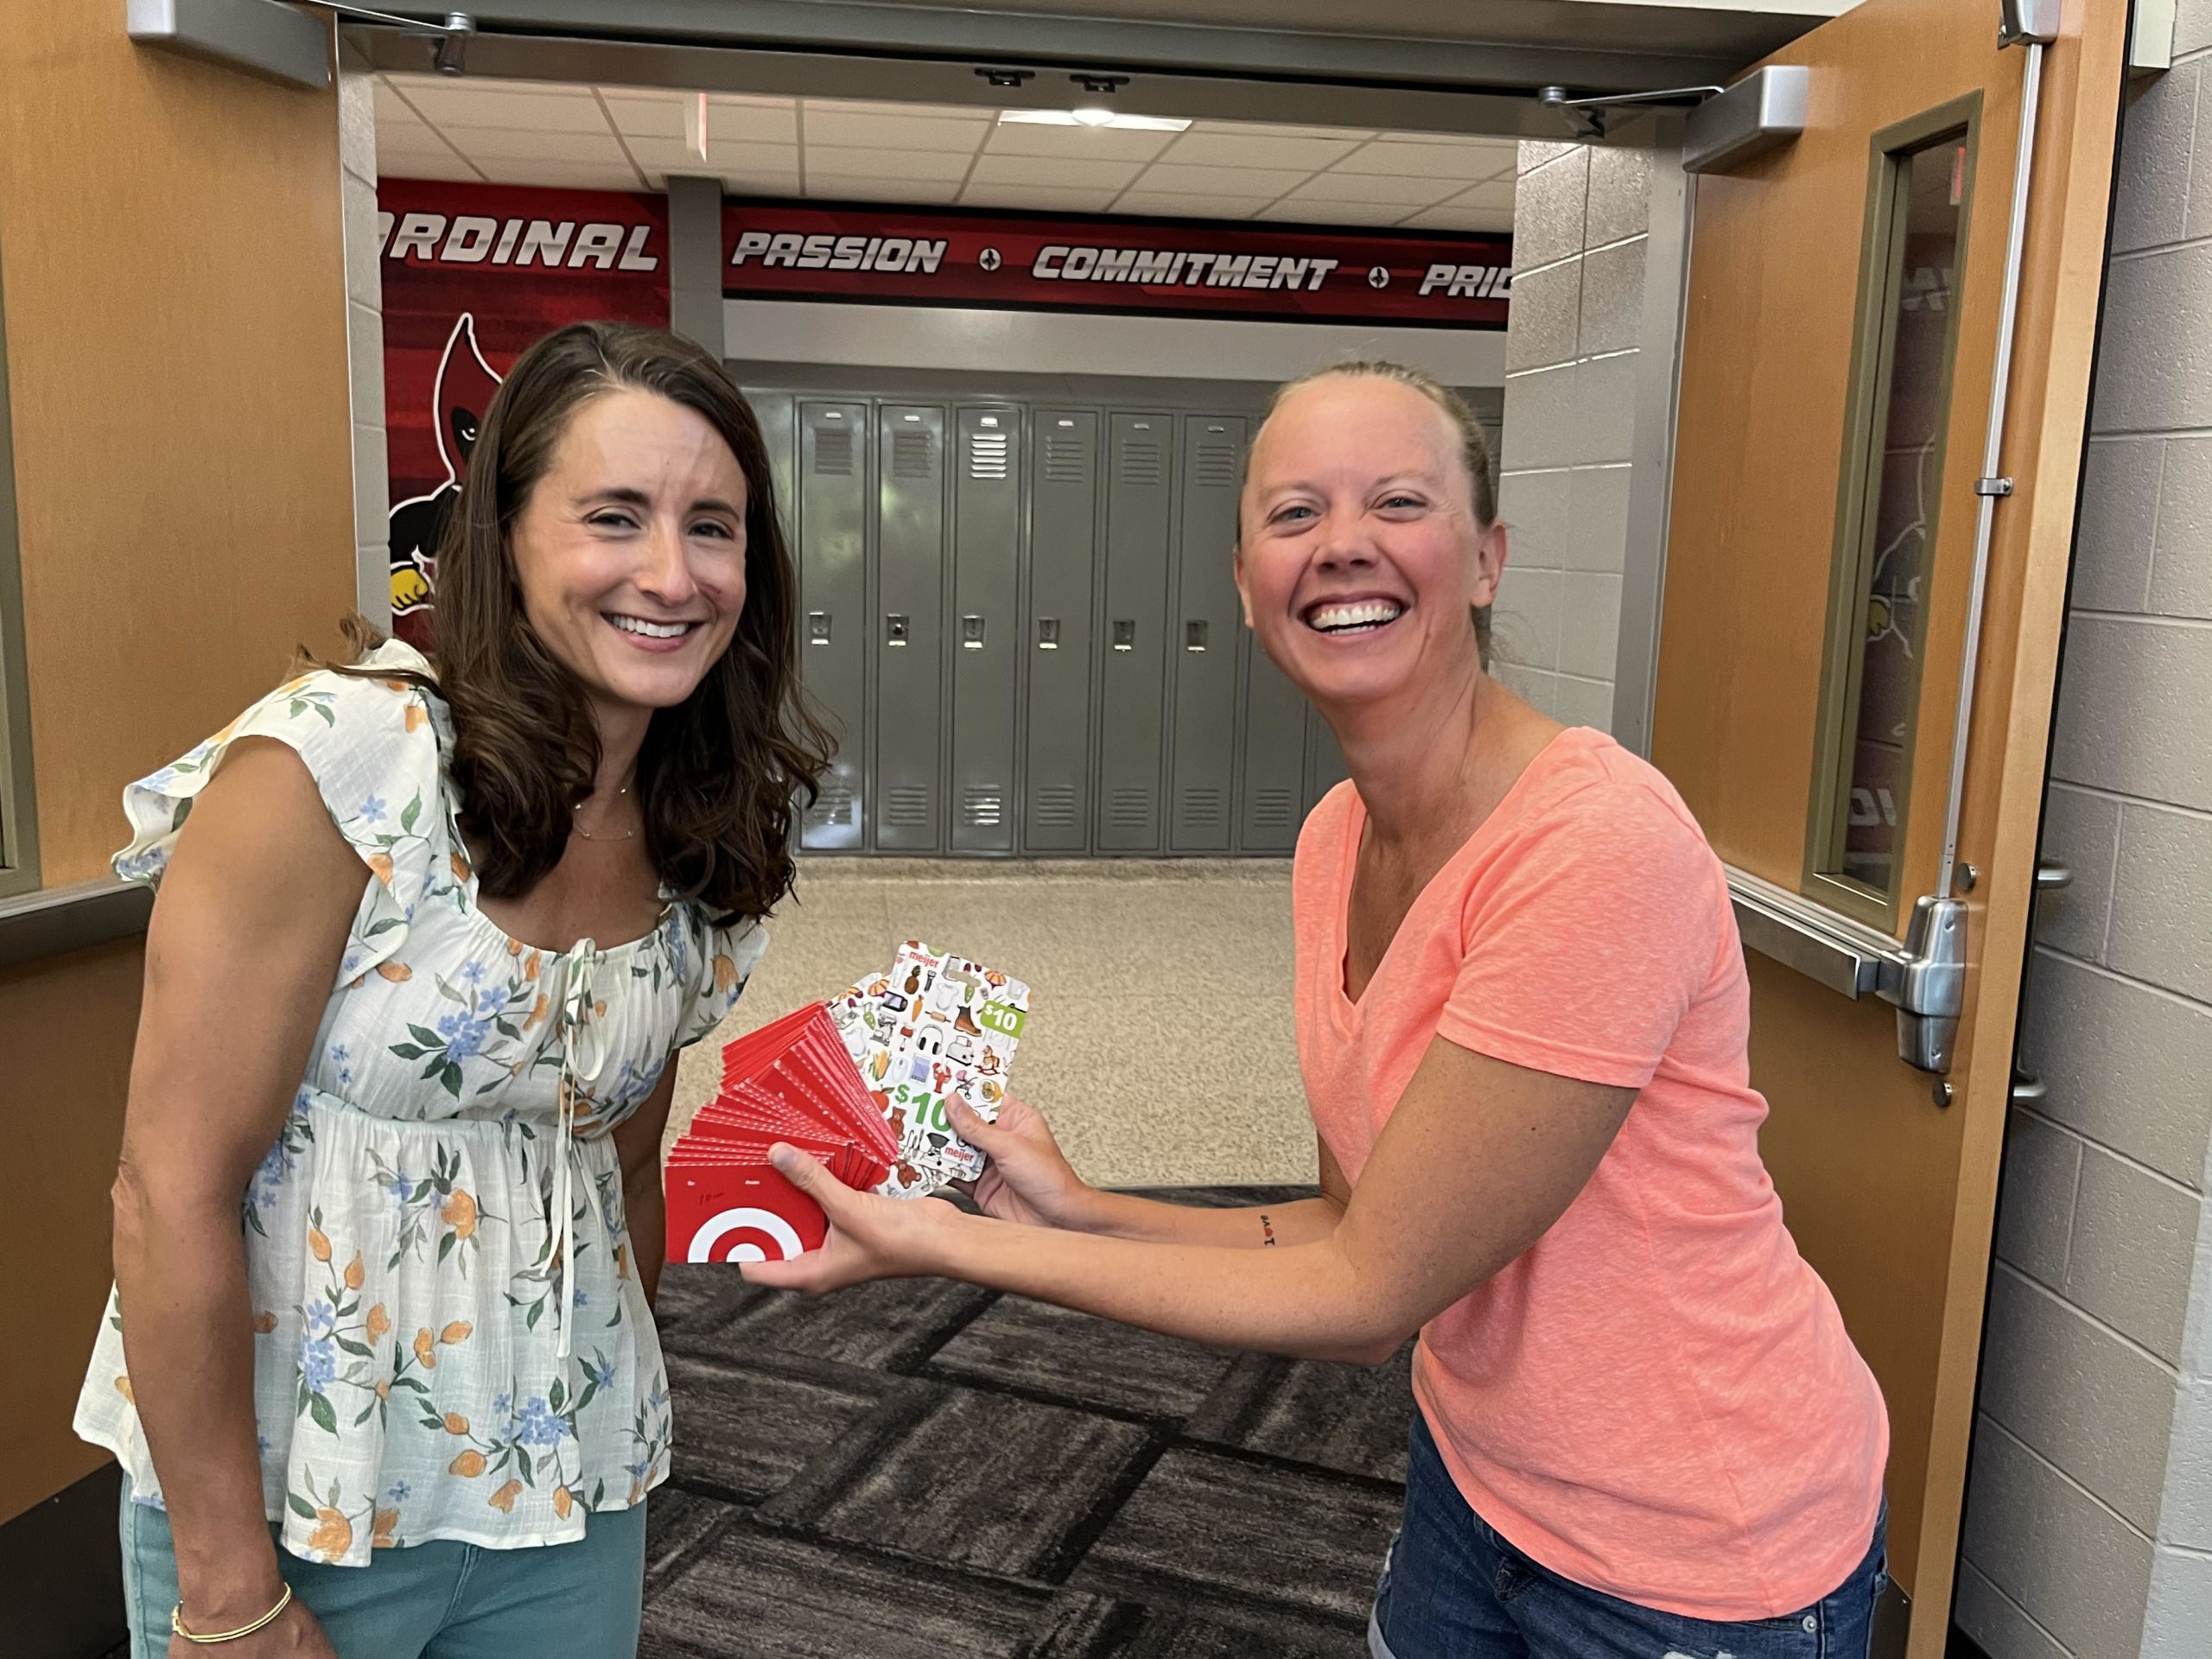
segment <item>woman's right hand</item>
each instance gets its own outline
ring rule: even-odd
[[[1042,1115],[1027,1103],[1010,1097],[1003,1103],[995,1124],[984,1121],[956,1096],[947,1097],[947,1112],[956,1133],[990,1160],[982,1174],[967,1189],[980,1208],[994,1218],[1033,1225],[1080,1230],[1084,1215],[1096,1194],[1067,1162]]]
[[[220,1645],[216,1650],[232,1659],[340,1659],[337,1651],[307,1605],[296,1596],[278,1618],[254,1635]],[[173,1634],[167,1650],[167,1659],[201,1659],[212,1650],[204,1644],[194,1644]]]

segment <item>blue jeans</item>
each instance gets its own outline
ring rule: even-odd
[[[377,1552],[369,1567],[340,1567],[305,1561],[277,1548],[282,1576],[316,1618],[341,1659],[633,1659],[639,1643],[645,1545],[645,1506],[640,1503],[625,1511],[592,1513],[580,1542],[499,1550],[447,1540]],[[163,1659],[170,1644],[170,1615],[177,1598],[177,1567],[168,1516],[162,1510],[133,1503],[126,1478],[119,1522],[131,1659]]]
[[[1407,1499],[1402,1529],[1387,1556],[1369,1630],[1372,1659],[1866,1659],[1876,1606],[1887,1587],[1885,1513],[1864,1560],[1836,1590],[1807,1608],[1781,1618],[1735,1623],[1693,1619],[1643,1607],[1580,1586],[1531,1560],[1473,1512],[1446,1470],[1430,1430],[1417,1411],[1411,1434]]]

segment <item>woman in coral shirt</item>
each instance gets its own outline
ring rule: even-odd
[[[1766,1104],[1748,1083],[1748,986],[1722,868],[1666,779],[1599,732],[1561,728],[1486,673],[1487,614],[1506,556],[1479,432],[1460,400],[1416,371],[1361,363],[1285,387],[1255,441],[1242,502],[1236,578],[1259,642],[1331,721],[1352,774],[1307,820],[1296,856],[1297,1024],[1306,1090],[1319,1135],[1320,1196],[1265,1212],[1192,1210],[1092,1191],[1074,1176],[1034,1112],[957,1126],[995,1160],[977,1190],[986,1217],[851,1194],[802,1158],[787,1167],[823,1204],[836,1230],[823,1251],[746,1270],[749,1279],[815,1290],[899,1273],[954,1275],[1190,1338],[1308,1357],[1378,1363],[1419,1330],[1407,1514],[1380,1582],[1370,1643],[1381,1659],[1864,1654],[1885,1577],[1882,1483],[1888,1431],[1881,1397],[1825,1286],[1796,1252],[1757,1147]]]

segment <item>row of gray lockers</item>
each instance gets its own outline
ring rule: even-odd
[[[842,396],[753,392],[776,468],[801,580],[799,660],[806,689],[841,735],[838,754],[800,834],[805,849],[894,854],[1163,855],[1289,853],[1309,806],[1344,772],[1332,734],[1243,627],[1231,566],[1243,452],[1254,414],[978,399]]]

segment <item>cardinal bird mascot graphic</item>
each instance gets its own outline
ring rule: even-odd
[[[398,632],[406,639],[428,632],[437,554],[477,435],[501,378],[486,362],[477,344],[474,315],[464,312],[457,318],[442,355],[434,385],[433,424],[447,480],[432,493],[397,503],[389,518],[392,608]]]

